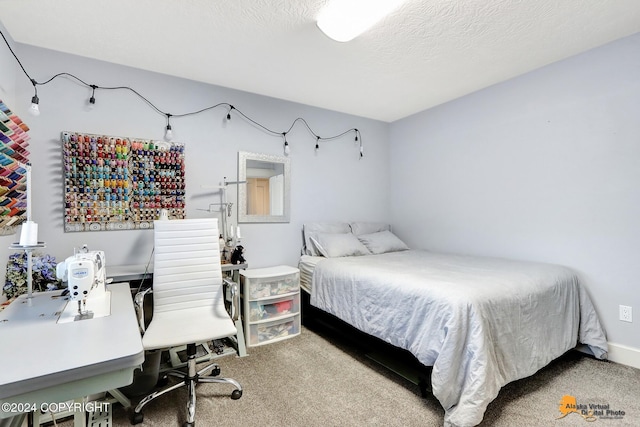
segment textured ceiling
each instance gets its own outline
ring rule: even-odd
[[[640,0],[409,0],[398,10],[372,29],[348,43],[334,42],[322,34],[315,25],[315,18],[326,0],[0,0],[0,19],[15,41],[51,49],[357,115],[390,122],[614,40],[640,31]],[[45,70],[38,70],[34,75],[46,75]],[[46,70],[52,74],[61,70]]]

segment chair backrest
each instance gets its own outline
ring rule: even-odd
[[[154,221],[154,265],[153,292],[154,312],[177,310],[220,305],[224,305],[219,241],[218,220],[214,218],[167,220]]]

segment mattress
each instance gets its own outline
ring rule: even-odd
[[[334,315],[362,331],[409,351],[423,364],[433,366],[432,381],[433,393],[445,410],[445,426],[473,426],[481,422],[487,406],[497,395],[501,387],[512,381],[529,376],[576,345],[578,341],[589,346],[597,358],[606,358],[607,342],[592,304],[573,270],[561,266],[484,257],[474,257],[411,250],[374,255],[334,258],[307,257],[301,264],[301,276],[311,277],[311,304]]]
[[[302,255],[299,263],[298,267],[300,271],[300,284],[301,288],[309,294],[311,294],[312,280],[313,272],[317,263],[325,259],[324,257],[318,256]]]

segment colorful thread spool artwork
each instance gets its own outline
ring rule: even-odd
[[[24,167],[29,161],[29,154],[28,148],[30,136],[28,135],[29,127],[0,99],[0,234],[15,234],[15,226],[19,225],[26,220],[26,209],[27,205],[26,190],[26,171]]]
[[[61,135],[64,163],[65,201],[65,232],[146,229],[153,228],[153,221],[160,217],[161,210],[166,209],[169,213],[169,218],[180,219],[185,217],[184,144],[73,132],[65,132]]]

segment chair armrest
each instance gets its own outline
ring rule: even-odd
[[[234,322],[238,320],[238,309],[240,306],[240,297],[237,283],[227,278],[223,278],[224,284],[229,287],[230,294],[231,298],[230,304],[231,312],[231,317]]]
[[[152,292],[152,288],[150,287],[142,291],[137,292],[134,298],[134,306],[138,322],[139,329],[141,334],[144,335],[146,329],[144,311],[144,299],[147,294]]]

